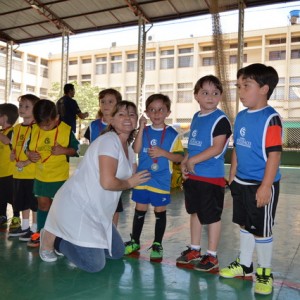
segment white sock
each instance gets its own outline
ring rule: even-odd
[[[37,223],[32,223],[31,227],[31,231],[34,233],[37,232]]]
[[[29,227],[29,219],[22,219],[22,225],[21,226],[22,230],[28,229]]]
[[[259,238],[255,237],[257,255],[258,259],[258,263],[259,267],[266,268],[271,268],[272,255],[273,249],[273,237],[271,236],[272,237]]]
[[[215,251],[207,250],[207,254],[211,255],[212,256],[217,257],[217,251]]]
[[[255,240],[254,235],[250,233],[246,230],[242,229],[240,229],[240,257],[239,255],[240,260],[240,264],[241,264],[249,268],[252,262],[252,259],[255,246]]]
[[[190,246],[192,250],[197,250],[198,252],[201,248],[201,246],[199,245],[193,245],[191,244]]]

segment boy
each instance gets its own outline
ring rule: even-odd
[[[219,79],[212,75],[202,77],[198,80],[194,88],[194,98],[199,103],[200,111],[195,114],[192,120],[188,145],[188,151],[181,165],[182,174],[185,181],[183,185],[184,189],[186,209],[188,214],[190,214],[190,225],[191,245],[176,260],[178,264],[185,264],[194,263],[194,270],[205,271],[210,271],[218,268],[217,249],[220,237],[221,227],[221,216],[223,209],[225,189],[224,168],[224,157],[231,132],[231,125],[226,115],[217,106],[221,100],[223,91],[222,85]],[[201,257],[201,238],[202,228],[204,224],[208,225],[208,248],[206,254]]]
[[[147,120],[143,115],[139,121],[139,130],[133,146],[134,151],[139,154],[139,162],[137,171],[144,170],[148,170],[151,174],[151,179],[144,184],[134,187],[132,194],[132,200],[136,202],[135,211],[132,230],[131,241],[125,243],[125,255],[138,251],[140,248],[140,237],[144,223],[145,216],[148,209],[149,204],[153,205],[156,220],[155,229],[155,237],[151,249],[150,259],[160,261],[163,256],[163,252],[162,241],[166,226],[166,207],[170,202],[170,192],[172,168],[172,162],[180,163],[183,158],[183,148],[177,132],[174,128],[165,124],[165,120],[170,114],[171,101],[168,96],[160,94],[152,94],[146,101],[146,113],[153,125],[146,126]]]
[[[252,275],[253,269],[252,257],[255,246],[257,253],[258,265],[256,273],[255,293],[268,295],[272,293],[273,279],[271,268],[272,250],[273,244],[272,229],[274,222],[276,207],[278,202],[280,174],[279,169],[282,147],[282,123],[279,115],[272,107],[268,106],[268,101],[279,80],[276,70],[272,67],[257,63],[248,66],[239,70],[237,74],[237,87],[241,101],[247,109],[239,112],[236,118],[234,128],[234,149],[232,155],[229,181],[233,202],[233,222],[240,225],[240,253],[238,258],[226,268],[220,270],[220,276],[227,278]]]
[[[18,110],[17,106],[13,104],[9,103],[0,104],[0,124],[1,128],[0,137],[0,198],[0,228],[7,228],[7,203],[13,204],[13,176],[12,178],[14,164],[10,161],[11,147],[11,142],[13,130],[13,126],[19,117]],[[11,222],[9,230],[13,230],[20,227],[20,223],[19,212],[15,212]]]
[[[31,132],[34,121],[33,112],[33,107],[36,102],[40,100],[38,97],[32,94],[26,94],[19,97],[19,116],[23,118],[23,122],[14,126],[13,133],[11,159],[14,163],[13,174],[13,185],[14,189],[13,204],[14,210],[22,212],[22,220],[21,227],[10,231],[8,235],[10,237],[19,237],[19,240],[28,242],[30,240],[32,233],[37,231],[37,223],[36,219],[37,205],[37,200],[33,192],[33,185],[35,174],[35,165],[28,158],[25,153],[26,148]],[[32,211],[32,225],[29,224],[30,210]]]

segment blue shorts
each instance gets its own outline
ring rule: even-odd
[[[133,189],[132,192],[132,200],[137,203],[144,204],[150,204],[155,207],[164,206],[170,204],[171,200],[170,194],[163,194],[152,192],[148,190],[141,190]]]

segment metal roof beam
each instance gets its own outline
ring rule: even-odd
[[[124,0],[127,4],[130,9],[132,10],[135,15],[136,16],[141,18],[146,21],[144,22],[151,23],[151,22],[143,11],[139,6],[137,2],[134,0]]]

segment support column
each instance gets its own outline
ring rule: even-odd
[[[66,83],[67,83],[68,79],[68,69],[69,51],[69,31],[65,29],[64,28],[62,35],[62,51],[61,56],[62,54],[61,63],[61,85],[60,94],[62,97],[63,93],[63,88]]]
[[[13,43],[14,42],[11,41],[7,42],[6,63],[6,72],[5,77],[6,81],[5,86],[5,103],[6,103],[10,102],[11,98],[12,82],[12,59],[13,47]]]

